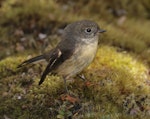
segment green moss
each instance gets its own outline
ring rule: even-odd
[[[45,114],[45,118],[49,118],[51,114],[53,118],[63,116],[61,112],[62,112],[66,115],[70,114],[76,117],[81,117],[94,118],[98,117],[101,118],[105,117],[120,118],[124,118],[131,117],[135,115],[139,117],[139,118],[143,116],[147,117],[149,101],[149,87],[147,83],[145,83],[149,81],[149,77],[147,73],[148,69],[141,63],[126,53],[118,53],[115,48],[106,46],[100,46],[96,57],[94,61],[84,72],[86,76],[88,81],[90,81],[90,85],[86,86],[84,82],[75,77],[76,80],[67,84],[71,94],[75,95],[80,98],[80,102],[73,104],[64,100],[61,100],[61,95],[64,94],[64,88],[63,81],[60,77],[54,76],[48,76],[45,81],[41,86],[38,86],[38,82],[40,78],[40,74],[43,69],[42,67],[38,68],[39,65],[32,67],[23,68],[22,70],[18,70],[16,74],[6,74],[7,68],[5,67],[9,67],[13,69],[25,58],[17,57],[13,57],[7,58],[0,63],[1,67],[2,78],[0,81],[0,85],[2,89],[0,92],[1,93],[0,104],[1,105],[0,112],[2,118],[4,114],[12,118],[26,118],[30,117],[35,118],[42,118]],[[80,114],[73,115],[80,110]]]
[[[103,22],[101,22],[104,26],[104,27],[107,31],[103,36],[100,43],[103,44],[112,45],[116,47],[119,47],[121,51],[122,50],[129,52],[133,54],[133,53],[140,58],[145,61],[148,65],[150,61],[149,60],[150,56],[149,49],[149,41],[150,36],[148,30],[150,23],[149,25],[149,21],[146,20],[146,21],[141,20],[137,21],[134,19],[129,19],[131,20],[126,20],[125,23],[120,26],[118,25],[113,24],[109,24],[109,25]],[[142,28],[141,26],[142,23]]]
[[[0,61],[0,72],[1,76],[0,74],[0,79],[3,77],[9,76],[10,75],[14,73],[15,73],[16,63],[17,65],[16,57],[12,57],[10,58],[9,56],[8,58],[4,59],[6,60]],[[19,62],[18,61],[18,63],[19,63]]]
[[[132,25],[131,25],[133,21],[131,19],[130,21],[126,21],[127,23],[122,25],[121,28],[119,25],[118,27],[114,27],[114,25],[106,25],[107,33],[105,35],[104,39],[101,41],[108,44],[111,44],[126,50],[129,51],[133,51],[133,52],[138,54],[142,53],[146,48],[147,50],[149,46],[148,42],[149,37],[149,33],[147,31],[148,25],[147,27],[148,23],[143,23],[143,28],[142,30],[139,26],[139,28],[137,28],[140,23],[139,22],[135,22],[135,24],[139,24],[134,26]]]
[[[137,61],[129,55],[125,53],[125,54],[121,53],[117,53],[115,49],[110,47],[102,46],[101,47],[98,51],[97,56],[94,62],[88,69],[86,73],[91,81],[91,82],[96,81],[95,84],[99,86],[97,86],[93,87],[92,92],[93,96],[90,98],[94,98],[96,100],[95,102],[103,101],[109,102],[118,106],[118,110],[120,106],[122,112],[126,112],[131,114],[143,115],[148,114],[147,105],[150,102],[149,97],[149,92],[150,88],[148,82],[149,82],[148,69],[143,64],[138,61]],[[95,92],[99,92],[96,95]]]

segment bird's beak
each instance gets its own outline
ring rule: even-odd
[[[101,33],[106,32],[106,30],[101,29],[97,32]]]

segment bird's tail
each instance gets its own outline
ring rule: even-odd
[[[18,66],[17,68],[19,68],[23,66],[27,65],[34,62],[45,59],[43,55],[38,55],[40,56],[37,56],[28,60],[27,60],[23,62],[19,65]]]

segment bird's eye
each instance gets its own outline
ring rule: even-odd
[[[91,28],[87,28],[86,30],[85,28],[85,32],[90,33],[92,31]]]

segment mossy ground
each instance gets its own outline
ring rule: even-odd
[[[45,0],[37,2],[36,0],[29,1],[9,0],[10,1],[4,0],[0,3],[1,5],[0,10],[2,18],[0,20],[0,50],[2,51],[0,54],[0,105],[0,118],[36,119],[65,118],[113,119],[135,119],[133,118],[149,119],[150,113],[150,50],[150,36],[149,31],[150,23],[148,19],[150,7],[147,0],[140,0],[137,2],[131,2],[128,6],[128,0],[121,2],[114,0],[111,4],[102,0],[98,2],[93,0],[89,1],[74,1],[65,3],[63,0],[60,2],[57,1]],[[55,46],[60,39],[61,29],[65,27],[66,24],[80,19],[90,19],[96,21],[102,28],[108,30],[100,39],[100,45],[95,59],[91,65],[81,73],[86,77],[87,81],[82,81],[79,77],[74,77],[72,82],[67,82],[70,93],[78,99],[66,97],[62,78],[57,76],[48,76],[43,84],[40,87],[38,84],[41,74],[45,67],[45,63],[40,63],[27,66],[20,69],[16,68],[21,62],[28,58],[39,54],[42,52]],[[116,12],[121,9],[127,10],[128,13],[123,16],[116,16],[112,13],[108,12],[110,8]],[[120,20],[125,17],[125,21],[120,23]],[[41,38],[41,35],[46,35],[46,38]]]

